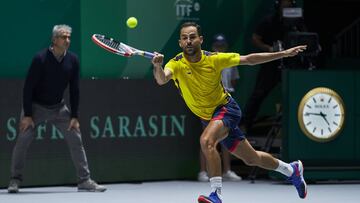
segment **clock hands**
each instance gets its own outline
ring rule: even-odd
[[[315,115],[322,116],[321,113],[316,113],[306,112],[305,114],[306,116],[311,115]]]
[[[325,114],[321,112],[320,113],[320,114],[324,120],[325,120],[328,125],[330,125],[330,124],[326,118],[326,114]]]
[[[320,113],[306,112],[305,114],[306,116],[311,115],[321,116],[329,126],[330,124],[326,118],[326,114],[324,114],[324,113],[320,111]]]

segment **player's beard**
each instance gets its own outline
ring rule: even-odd
[[[197,47],[191,46],[186,46],[183,50],[184,53],[189,56],[194,56],[201,50]]]

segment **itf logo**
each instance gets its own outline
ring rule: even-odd
[[[192,0],[177,0],[175,1],[176,15],[178,20],[199,20],[199,19],[196,14],[196,13],[200,11],[200,3]]]

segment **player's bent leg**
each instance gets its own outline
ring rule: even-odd
[[[235,148],[231,153],[235,156],[239,158],[244,161],[247,165],[252,166],[257,166],[265,169],[272,170],[276,169],[278,165],[278,161],[271,155],[265,152],[255,150],[245,138],[244,140],[240,141]]]
[[[229,130],[226,128],[221,120],[215,120],[209,122],[205,129],[200,138],[200,142],[202,151],[205,156],[207,163],[208,172],[210,177],[210,182],[212,190],[209,196],[202,195],[198,197],[198,202],[203,203],[221,203],[221,190],[222,186],[221,167],[221,159],[216,147],[220,140],[227,136]]]
[[[226,127],[224,127],[223,122],[220,120],[210,121],[209,123],[204,130],[200,138],[200,141],[201,149],[206,159],[207,166],[208,170],[208,173],[210,177],[221,176],[221,159],[216,147],[220,140],[227,136],[228,131]]]
[[[300,198],[305,198],[307,194],[307,185],[304,179],[303,174],[303,169],[304,171],[303,165],[301,161],[296,161],[289,164],[283,162],[275,158],[268,153],[260,151],[256,151],[249,143],[247,140],[242,140],[244,141],[239,142],[235,149],[232,152],[235,156],[241,159],[248,165],[253,166],[257,166],[266,169],[271,170],[275,170],[289,177],[288,180],[296,187],[298,194]]]

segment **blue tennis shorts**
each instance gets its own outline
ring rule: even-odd
[[[236,102],[232,97],[228,97],[228,103],[224,105],[222,105],[216,108],[212,117],[211,120],[222,120],[225,126],[229,128],[229,133],[227,137],[220,142],[223,146],[227,148],[230,152],[233,152],[238,144],[243,140],[245,139],[245,136],[238,126],[239,123],[241,118],[241,112],[240,108]],[[202,120],[203,129],[207,126],[210,121]]]

